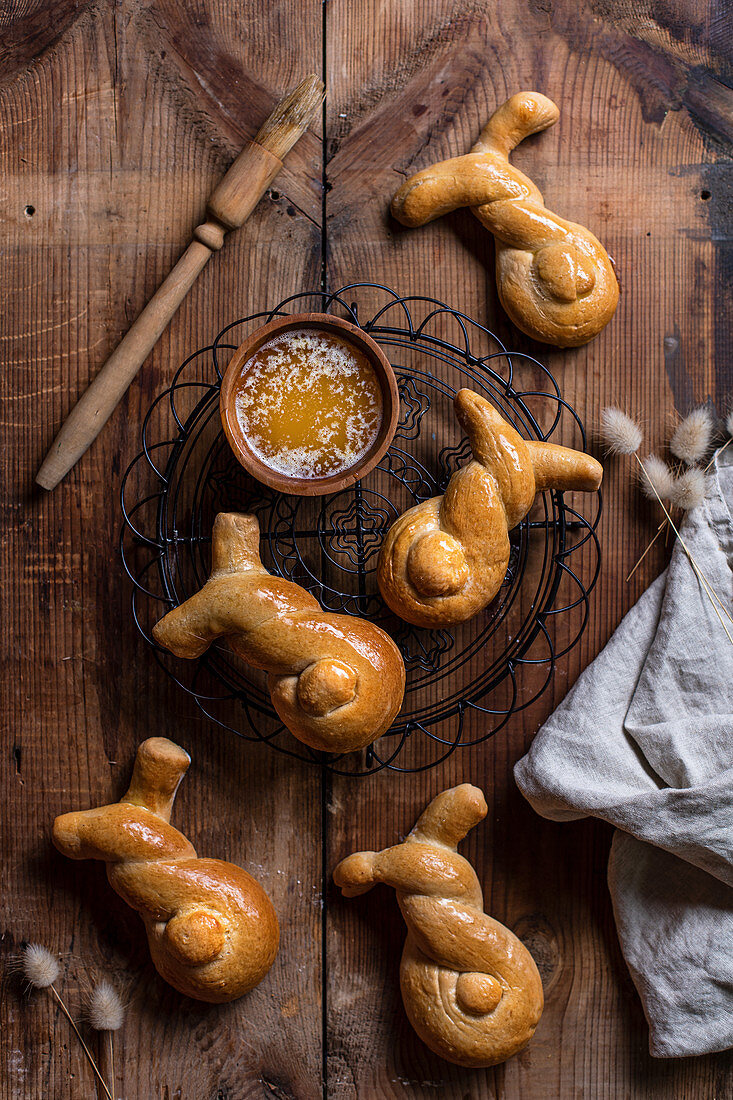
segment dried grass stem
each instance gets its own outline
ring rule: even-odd
[[[100,1071],[92,1054],[84,1040],[78,1027],[71,1015],[64,1001],[52,983],[48,988],[64,1014],[77,1037],[88,1060],[105,1093],[109,1100],[114,1100],[114,1099]]]
[[[669,524],[679,541],[696,575],[702,584],[710,600],[714,610],[729,640],[733,645],[733,636],[726,626],[717,604],[733,625],[733,618],[715,592],[710,583],[701,571],[690,550],[672,518],[662,499],[655,492],[655,496],[663,510]],[[644,473],[644,466],[637,452],[633,452],[637,462]]]

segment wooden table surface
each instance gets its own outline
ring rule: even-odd
[[[619,951],[605,878],[611,829],[595,821],[553,825],[537,817],[515,788],[511,768],[545,718],[665,562],[665,546],[657,545],[629,584],[624,578],[659,522],[620,462],[607,465],[602,570],[582,644],[561,661],[551,690],[488,744],[456,753],[437,770],[354,781],[327,775],[213,728],[163,675],[130,620],[129,590],[116,549],[121,473],[138,449],[141,417],[186,353],[208,342],[226,322],[298,291],[365,278],[446,299],[548,364],[589,426],[603,405],[617,401],[642,419],[650,449],[662,445],[676,414],[709,399],[723,412],[730,394],[731,89],[730,28],[717,1],[537,0],[357,0],[159,1],[9,0],[0,9],[1,344],[7,389],[3,409],[3,639],[2,952],[9,959],[25,940],[40,940],[62,956],[62,985],[74,1010],[90,977],[107,975],[124,987],[130,1008],[117,1047],[116,1096],[128,1098],[358,1097],[547,1098],[707,1098],[733,1095],[733,1062],[728,1054],[675,1061],[650,1059],[643,1012]],[[334,863],[353,849],[384,847],[405,831],[434,792],[467,779],[485,788],[491,813],[464,846],[485,885],[488,912],[520,931],[541,961],[546,1010],[531,1047],[508,1063],[486,1071],[462,1071],[436,1058],[415,1038],[402,1012],[397,979],[403,929],[392,892],[382,888],[357,901],[343,901],[329,882]],[[202,850],[253,869],[274,899],[282,924],[282,948],[269,977],[248,998],[211,1008],[185,1000],[161,982],[149,960],[141,922],[108,888],[101,865],[67,863],[49,844],[55,814],[116,799],[125,788],[136,745],[150,734],[167,735],[190,750],[194,763],[179,795],[174,820]],[[623,295],[616,318],[590,346],[565,353],[534,345],[512,329],[497,303],[491,239],[465,210],[417,231],[401,232],[386,217],[387,200],[406,173],[467,149],[493,108],[514,91],[536,87],[558,101],[562,115],[556,128],[526,142],[513,159],[539,183],[551,208],[595,230],[617,261]],[[324,122],[305,136],[248,224],[211,261],[97,444],[53,495],[34,488],[34,474],[62,419],[190,239],[212,186],[285,89],[309,71],[323,72],[329,90]],[[16,978],[3,970],[2,1097],[38,1099],[94,1096],[94,1078],[49,997],[23,998]]]

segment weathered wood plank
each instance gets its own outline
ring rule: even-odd
[[[356,278],[376,278],[401,291],[436,295],[493,327],[509,346],[536,354],[561,378],[564,393],[591,426],[603,405],[616,401],[644,419],[650,449],[661,445],[673,415],[710,396],[723,400],[733,379],[714,356],[730,344],[730,312],[724,313],[719,267],[724,246],[710,218],[716,145],[726,117],[718,110],[715,135],[692,103],[696,67],[721,61],[709,25],[694,17],[691,4],[677,4],[664,27],[636,8],[564,4],[487,4],[430,3],[394,8],[368,0],[327,8],[329,277],[332,287]],[[552,690],[485,746],[457,753],[439,769],[418,775],[380,775],[361,783],[334,779],[328,821],[328,865],[354,849],[384,847],[405,832],[433,793],[463,779],[485,788],[491,814],[464,846],[485,884],[488,911],[518,930],[538,956],[546,985],[546,1012],[530,1048],[508,1064],[483,1072],[457,1070],[431,1055],[412,1033],[401,1008],[397,980],[403,929],[391,891],[379,890],[355,901],[329,896],[327,943],[329,1096],[496,1097],[701,1097],[731,1086],[733,1067],[729,1055],[670,1064],[649,1059],[643,1015],[618,949],[604,876],[611,831],[597,823],[555,826],[536,817],[513,785],[512,766],[541,722],[663,564],[665,549],[657,546],[629,586],[623,580],[657,524],[656,511],[641,503],[628,466],[608,463],[602,533],[605,569],[592,600],[591,622],[580,647],[560,662]],[[587,348],[564,353],[531,344],[509,325],[495,298],[492,241],[464,211],[417,230],[404,231],[387,219],[388,198],[407,173],[468,149],[492,109],[511,93],[529,87],[543,90],[560,104],[562,118],[554,130],[527,141],[513,160],[542,187],[549,207],[596,230],[618,263],[623,291],[619,313],[606,331]],[[473,718],[468,733],[478,734],[482,723]]]
[[[132,1],[100,8],[44,5],[28,16],[19,8],[4,46],[18,51],[16,68],[0,88],[3,204],[0,340],[6,369],[3,484],[5,611],[3,618],[3,715],[7,732],[3,773],[3,953],[7,958],[24,939],[38,939],[63,955],[63,988],[75,1010],[90,976],[108,975],[125,988],[131,1007],[117,1049],[117,1095],[174,1097],[319,1096],[321,1066],[320,960],[320,795],[317,782],[265,748],[243,744],[211,727],[162,674],[134,629],[129,610],[130,593],[116,551],[120,474],[138,449],[141,416],[186,354],[209,341],[224,324],[319,278],[321,138],[308,134],[278,181],[279,199],[268,198],[205,271],[100,440],[52,496],[32,488],[35,471],[63,416],[177,257],[203,212],[206,197],[246,135],[251,137],[281,92],[321,61],[321,11],[316,2],[258,10],[245,19],[227,3],[144,4]],[[50,823],[57,812],[113,800],[124,790],[137,743],[152,733],[168,735],[190,749],[194,763],[179,795],[174,819],[203,852],[231,859],[253,871],[270,893],[282,922],[282,948],[272,972],[258,990],[232,1006],[208,1007],[184,1000],[159,980],[149,961],[141,921],[110,892],[101,867],[64,861],[49,846]],[[92,1077],[65,1023],[43,996],[24,1002],[15,980],[3,978],[1,1094],[13,1098],[92,1096]]]

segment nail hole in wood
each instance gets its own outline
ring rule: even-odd
[[[711,197],[711,192],[705,189],[700,192],[700,199],[703,201],[708,201]]]
[[[24,209],[24,213],[28,218],[32,217],[35,213],[35,207],[32,205],[26,205]]]

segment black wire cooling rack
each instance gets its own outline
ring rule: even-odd
[[[346,775],[365,775],[384,768],[412,772],[434,766],[460,747],[486,741],[546,690],[558,659],[576,644],[587,622],[589,594],[598,576],[600,553],[596,531],[601,509],[601,497],[542,492],[528,518],[512,532],[510,566],[501,590],[489,608],[470,622],[449,630],[422,630],[398,620],[380,600],[375,577],[377,553],[388,527],[403,509],[443,491],[452,473],[471,457],[452,414],[452,398],[465,385],[487,396],[523,436],[585,447],[584,427],[547,368],[529,355],[509,352],[493,332],[434,298],[402,297],[378,283],[354,283],[334,292],[296,293],[271,309],[228,324],[210,345],[189,355],[147,413],[142,430],[142,449],[123,476],[121,554],[131,582],[133,619],[163,668],[210,720],[242,737]],[[263,562],[271,571],[307,587],[327,610],[368,617],[388,631],[401,649],[408,674],[404,706],[390,732],[362,752],[335,757],[304,747],[282,726],[271,704],[264,675],[243,663],[222,643],[216,643],[199,661],[178,660],[152,642],[151,627],[169,608],[182,602],[204,583],[209,571],[210,534],[214,516],[221,510],[255,512],[261,524]],[[218,411],[219,385],[231,353],[252,330],[282,315],[315,311],[336,313],[364,329],[386,349],[397,377],[401,401],[400,423],[389,451],[366,479],[330,497],[306,498],[279,494],[255,482],[236,461],[224,438]]]

